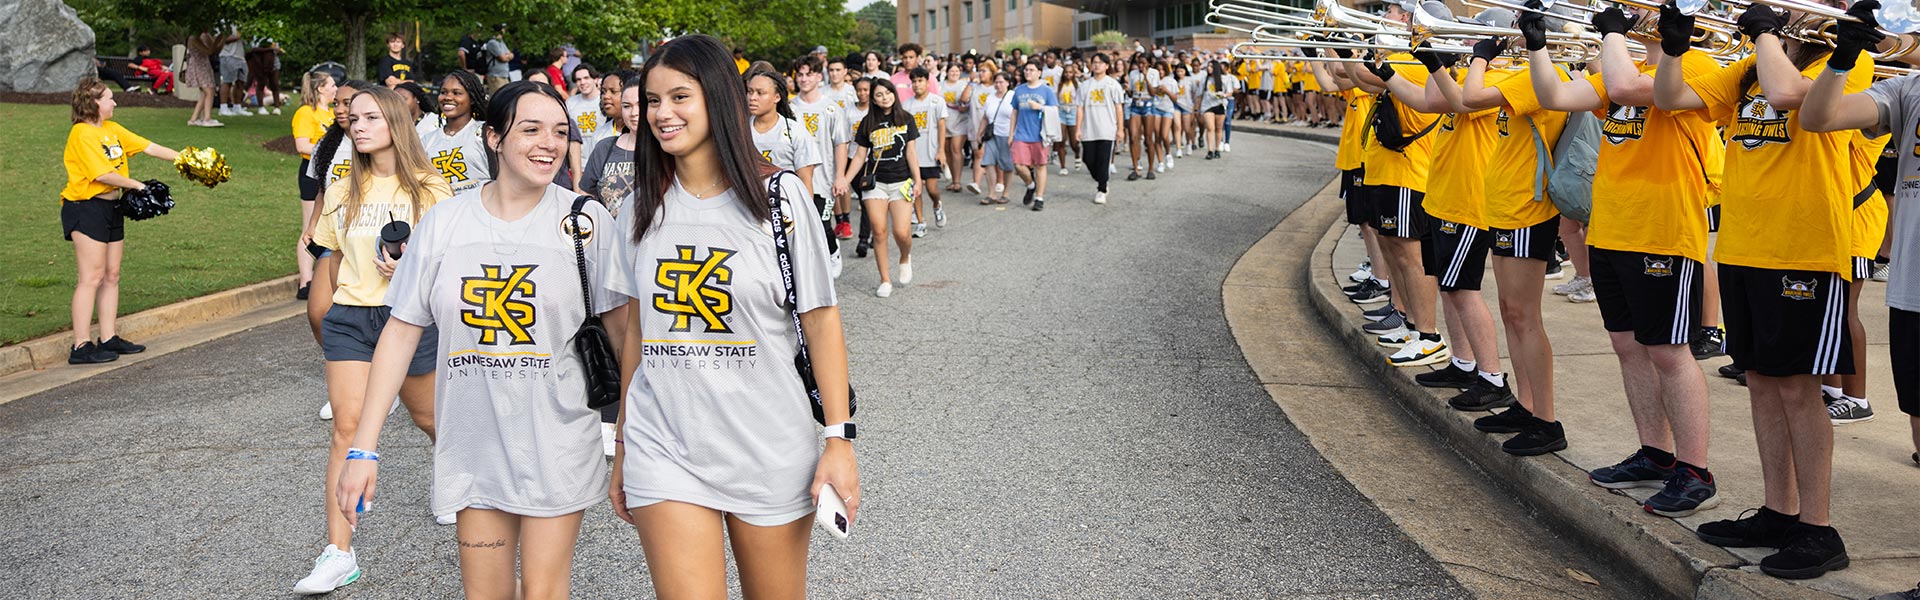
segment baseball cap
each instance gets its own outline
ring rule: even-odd
[[[1516,19],[1514,12],[1508,9],[1495,7],[1486,9],[1472,17],[1463,20],[1487,26],[1502,28],[1512,28]]]

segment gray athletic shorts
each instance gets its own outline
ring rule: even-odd
[[[375,346],[389,318],[390,308],[383,306],[368,307],[334,304],[324,316],[321,327],[321,345],[325,359],[331,361],[371,362]],[[434,373],[437,360],[437,327],[428,325],[423,332],[407,373],[410,377]]]
[[[218,67],[221,84],[228,84],[245,82],[248,78],[248,66],[243,58],[224,56],[220,56]]]
[[[986,143],[985,150],[986,159],[984,161],[986,166],[1007,170],[1014,170],[1015,166],[1009,142],[1008,136],[995,136]]]

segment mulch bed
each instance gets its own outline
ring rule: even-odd
[[[298,152],[295,146],[293,137],[288,135],[272,139],[266,142],[262,143],[262,147],[270,151],[297,156]]]
[[[116,90],[114,96],[117,105],[129,107],[190,108],[194,103],[168,95],[159,95],[143,93],[127,93]],[[72,93],[30,93],[6,92],[0,94],[0,103],[38,104],[47,105],[69,105],[72,100]]]

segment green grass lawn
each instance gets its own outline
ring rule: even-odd
[[[230,181],[212,190],[182,178],[169,163],[139,154],[131,158],[131,175],[138,180],[159,179],[171,186],[177,204],[170,214],[141,222],[128,221],[122,273],[120,315],[294,273],[293,249],[300,229],[296,173],[299,157],[265,150],[264,141],[290,134],[291,106],[280,116],[226,117],[224,128],[187,127],[188,109],[119,108],[114,120],[156,143],[177,150],[189,146],[218,148],[234,170]],[[0,180],[9,184],[0,188],[0,273],[0,344],[11,344],[71,327],[69,306],[76,275],[73,248],[61,235],[59,194],[66,180],[61,156],[70,123],[67,106],[0,104]]]

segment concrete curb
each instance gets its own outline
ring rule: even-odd
[[[241,314],[271,304],[289,301],[297,289],[297,274],[283,277],[185,300],[120,317],[117,322],[118,332],[126,338],[145,340],[214,320]],[[71,330],[0,348],[0,378],[27,371],[41,370],[64,364],[71,347]]]
[[[1676,598],[1832,598],[1837,597],[1740,569],[1746,562],[1722,549],[1699,541],[1688,528],[1672,520],[1648,515],[1633,501],[1589,483],[1586,472],[1555,455],[1527,458],[1508,455],[1499,448],[1502,439],[1473,429],[1472,420],[1487,413],[1463,413],[1446,406],[1448,396],[1418,385],[1411,375],[1421,371],[1396,368],[1385,362],[1389,354],[1360,329],[1360,311],[1338,291],[1331,261],[1335,243],[1350,230],[1335,210],[1301,277],[1309,300],[1325,324],[1388,393],[1444,443],[1487,474],[1490,479],[1539,512],[1545,521],[1646,579],[1648,586]],[[1330,186],[1310,202],[1337,202],[1337,188]]]
[[[1279,126],[1260,124],[1248,124],[1236,123],[1233,130],[1237,133],[1248,133],[1265,136],[1278,137],[1326,143],[1337,146],[1340,142],[1340,137],[1336,129],[1331,133],[1325,133],[1289,126]]]

